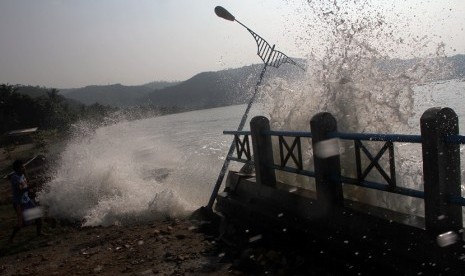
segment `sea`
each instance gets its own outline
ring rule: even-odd
[[[309,131],[309,119],[318,112],[331,112],[338,121],[338,129],[342,132],[420,134],[420,116],[430,107],[452,107],[459,116],[461,133],[465,135],[465,107],[464,103],[465,81],[462,76],[448,78],[451,68],[446,62],[447,44],[436,36],[425,36],[405,33],[410,21],[386,16],[396,6],[384,7],[372,5],[370,1],[337,1],[313,0],[300,10],[302,15],[296,25],[309,27],[296,41],[306,52],[306,72],[293,79],[275,77],[266,79],[259,89],[258,98],[249,115],[249,119],[258,115],[268,116],[273,130]],[[81,223],[84,226],[116,225],[172,217],[183,217],[207,203],[232,140],[231,136],[223,135],[223,130],[236,130],[245,109],[245,104],[169,115],[134,121],[122,121],[103,127],[88,126],[84,121],[76,125],[74,133],[62,153],[49,181],[37,197],[50,216]],[[422,190],[421,146],[396,142],[396,177],[398,186]],[[414,215],[423,215],[424,209],[421,200],[395,196],[388,193],[368,191],[356,188],[345,188],[345,195],[352,199]],[[343,174],[349,176],[354,174],[353,144],[341,143],[340,150]],[[278,174],[279,181],[314,190],[313,180],[288,174]],[[415,61],[396,68],[382,67],[390,55],[402,53]],[[312,171],[312,155],[311,142],[303,142],[305,166]],[[270,70],[284,70],[293,64],[287,64]],[[230,169],[239,169],[241,164],[232,163]],[[380,176],[373,173],[371,180],[379,180]],[[380,145],[370,145],[374,150]],[[462,180],[465,175],[462,165]]]
[[[50,215],[63,219],[74,221],[82,221],[84,226],[109,225],[152,219],[171,217],[182,217],[199,207],[206,205],[233,137],[222,135],[223,130],[236,129],[246,105],[232,106],[188,112],[134,121],[127,121],[104,127],[89,132],[87,128],[68,143],[61,157],[58,168],[53,172],[53,177],[39,197],[41,204],[46,205]]]
[[[93,130],[77,134],[67,143],[51,180],[39,196],[41,204],[47,207],[49,215],[68,220],[82,222],[82,226],[114,225],[170,217],[182,217],[194,210],[207,204],[232,139],[230,135],[223,135],[223,130],[236,130],[246,107],[245,104],[225,107],[194,111],[157,117],[134,121],[125,121]],[[414,87],[412,119],[408,123],[408,131],[402,134],[420,134],[419,118],[424,111],[431,107],[452,107],[461,119],[460,129],[465,130],[465,111],[462,95],[465,91],[465,80],[449,80],[421,85]],[[416,156],[403,156],[399,168],[397,179],[407,179],[413,183],[404,186],[421,188],[421,165],[418,160],[422,155],[417,146]],[[263,102],[257,102],[249,113],[249,119],[258,115],[272,117]],[[419,203],[405,202],[406,212],[421,213]],[[298,131],[309,131],[309,117],[305,117],[301,128],[277,128]],[[236,170],[240,168],[241,164],[232,162],[230,169]],[[388,199],[371,194],[371,201]],[[286,179],[296,185],[300,185],[296,179]],[[248,122],[245,129],[249,129]],[[396,199],[396,206],[400,205]]]

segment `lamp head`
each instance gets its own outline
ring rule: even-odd
[[[224,19],[231,21],[235,21],[235,17],[224,8],[220,6],[216,6],[214,10],[217,16],[218,16]]]

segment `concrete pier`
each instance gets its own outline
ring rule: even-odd
[[[256,174],[229,172],[225,189],[217,198],[216,211],[223,215],[227,224],[254,230],[264,240],[275,242],[279,240],[293,242],[300,239],[300,245],[308,247],[309,256],[328,264],[337,259],[333,272],[348,272],[346,264],[368,273],[382,272],[406,275],[423,275],[427,274],[460,275],[465,269],[465,244],[463,240],[462,209],[464,200],[461,196],[460,153],[459,144],[465,141],[458,133],[458,118],[451,108],[433,108],[426,111],[421,118],[421,135],[371,134],[346,134],[338,132],[336,119],[330,113],[319,113],[310,119],[311,130],[310,134],[275,132],[271,131],[266,117],[257,117],[251,120],[251,134]],[[353,140],[356,146],[357,179],[342,175],[339,155],[321,156],[313,154],[314,173],[302,168],[301,155],[294,153],[299,148],[302,136],[311,137],[314,150],[320,142],[335,138]],[[410,196],[425,200],[425,216],[410,215],[346,199],[342,186],[347,184],[403,195],[398,198]],[[422,148],[424,191],[418,191],[396,186],[393,142],[421,143]],[[276,180],[275,169],[304,174],[315,179],[316,191],[296,187],[291,183],[282,183]],[[386,183],[375,183],[364,179],[371,170],[378,170]],[[272,136],[279,136],[280,161],[273,160],[273,149]],[[365,144],[374,141],[386,143],[378,153],[371,153]],[[385,153],[389,155],[388,169],[383,168],[379,160]],[[369,159],[369,165],[364,168],[359,160],[362,153]],[[288,136],[291,143],[283,142],[282,136]],[[288,166],[289,159],[294,161],[293,168]]]

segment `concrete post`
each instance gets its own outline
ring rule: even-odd
[[[319,203],[327,212],[334,207],[339,207],[343,206],[343,196],[342,185],[340,181],[341,172],[339,155],[334,155],[326,158],[318,157],[315,153],[315,149],[319,146],[319,142],[323,141],[328,139],[327,135],[328,133],[337,131],[337,123],[335,118],[329,113],[325,112],[321,112],[312,117],[310,122],[312,137],[312,144],[314,153],[313,157],[314,159],[315,179],[316,183],[317,197]]]
[[[252,140],[253,148],[253,153],[255,166],[255,170],[257,182],[262,185],[265,185],[274,187],[276,184],[276,180],[275,173],[274,169],[268,167],[267,164],[274,164],[271,137],[268,135],[263,135],[262,132],[266,130],[270,130],[269,120],[265,117],[261,116],[257,116],[252,119],[250,123]]]
[[[458,124],[458,118],[455,112],[449,108],[429,108],[422,116],[420,120],[421,125],[423,168],[425,203],[425,223],[426,229],[431,235],[436,235],[453,230],[457,231],[462,228],[462,207],[458,205],[452,205],[447,203],[447,198],[451,196],[461,196],[460,144],[447,144],[445,141],[445,136],[450,135],[456,135],[459,133]]]

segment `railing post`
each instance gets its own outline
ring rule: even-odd
[[[447,198],[451,196],[461,196],[461,179],[460,156],[460,148],[459,144],[454,144],[446,143],[445,136],[450,135],[456,135],[459,133],[458,122],[458,118],[455,112],[449,108],[429,108],[422,116],[420,120],[421,125],[423,168],[425,203],[425,225],[426,229],[430,234],[435,235],[447,232],[452,230],[456,231],[462,228],[462,206],[449,204]]]
[[[268,135],[262,135],[263,131],[270,130],[269,120],[265,117],[261,116],[257,116],[252,119],[250,123],[252,140],[253,148],[253,153],[255,166],[255,170],[257,183],[264,185],[275,187],[276,181],[275,173],[274,169],[267,167],[267,164],[274,164],[271,137]]]
[[[334,207],[341,207],[343,204],[343,198],[342,185],[340,181],[341,172],[339,155],[331,156],[326,158],[318,157],[315,153],[315,148],[318,147],[318,143],[328,139],[328,133],[337,131],[337,123],[335,118],[328,112],[322,112],[313,116],[310,122],[312,136],[312,140],[315,175],[317,198],[319,203],[327,212]]]

